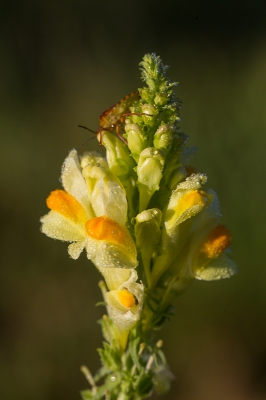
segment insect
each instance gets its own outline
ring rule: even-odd
[[[123,137],[120,132],[120,128],[123,122],[124,116],[130,114],[130,108],[134,103],[136,101],[140,98],[139,92],[137,91],[129,94],[123,98],[118,102],[106,110],[100,115],[99,122],[99,126],[97,131],[95,132],[84,126],[80,125],[78,126],[88,130],[96,134],[96,138],[100,134],[100,144],[102,144],[102,132],[105,130],[111,132],[115,130],[119,138],[126,144],[127,144],[126,140]]]

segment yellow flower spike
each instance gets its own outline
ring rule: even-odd
[[[205,239],[201,246],[200,251],[205,257],[213,259],[213,258],[217,258],[223,251],[231,245],[232,241],[231,233],[230,232],[226,227],[222,225],[218,225],[211,231]]]
[[[63,190],[54,190],[49,196],[46,201],[48,208],[61,214],[66,218],[71,220],[75,223],[80,224],[85,224],[88,218],[84,209],[82,206],[74,197]]]

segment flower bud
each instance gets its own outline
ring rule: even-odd
[[[167,154],[171,146],[173,138],[174,129],[174,125],[170,124],[165,124],[160,126],[157,130],[154,135],[153,143],[156,148],[163,150],[165,154]]]
[[[140,153],[146,148],[147,144],[147,140],[143,134],[138,124],[132,123],[127,123],[125,126],[125,130],[127,135],[128,147],[130,151],[132,156],[136,162],[138,162]]]
[[[149,202],[151,197],[155,191],[159,190],[159,186],[162,176],[162,172],[164,164],[164,154],[161,150],[154,148],[147,148],[141,152],[137,168],[138,182],[138,186],[140,194],[140,202],[139,210],[140,212],[147,208]]]
[[[165,106],[168,102],[169,101],[169,97],[168,93],[164,92],[158,92],[155,97],[154,99],[154,103],[157,107],[161,107]]]
[[[135,229],[136,245],[141,254],[142,260],[144,267],[148,283],[150,286],[150,271],[151,259],[156,250],[161,238],[161,232],[160,227],[162,215],[161,210],[153,208],[155,209],[151,209],[143,211],[135,217]]]
[[[111,172],[123,182],[125,180],[134,172],[133,169],[136,165],[130,156],[127,146],[116,136],[106,131],[102,137],[102,143],[106,149],[106,156],[109,168]]]

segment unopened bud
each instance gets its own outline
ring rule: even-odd
[[[147,148],[140,153],[140,157],[137,169],[138,180],[138,184],[140,195],[140,207],[139,211],[144,211],[147,207],[151,197],[155,191],[159,190],[159,186],[162,176],[162,172],[164,165],[164,159],[165,161],[164,153],[160,150],[156,148]]]

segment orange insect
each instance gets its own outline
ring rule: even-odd
[[[96,134],[96,136],[100,133],[100,144],[102,144],[102,131],[106,130],[107,131],[112,132],[115,130],[120,139],[126,144],[128,143],[126,141],[120,133],[120,128],[123,122],[124,115],[128,115],[130,112],[129,108],[133,105],[135,101],[139,100],[140,96],[138,91],[129,94],[123,98],[117,103],[106,110],[100,115],[99,124],[98,130],[96,132],[91,130],[81,125],[78,126],[88,130]]]

